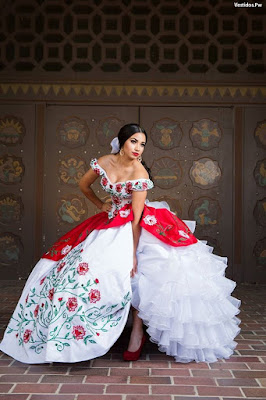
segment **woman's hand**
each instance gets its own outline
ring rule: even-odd
[[[102,204],[101,211],[103,211],[107,213],[111,211],[112,207],[112,204],[110,202],[106,202]]]
[[[137,272],[137,259],[136,254],[134,254],[133,259],[133,267],[130,273],[130,277],[133,278]]]

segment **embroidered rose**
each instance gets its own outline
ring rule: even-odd
[[[64,255],[65,255],[71,250],[72,246],[68,245],[66,246],[61,250],[61,254]]]
[[[65,266],[65,262],[61,262],[57,268],[57,272],[59,273],[63,268]]]
[[[77,271],[79,275],[85,275],[88,271],[89,270],[88,263],[87,263],[83,262],[85,263],[80,263],[77,268]]]
[[[120,216],[123,218],[127,218],[130,213],[130,210],[123,210],[125,211],[122,210],[120,211],[119,212]]]
[[[100,175],[100,169],[96,167],[95,166],[94,170],[97,175]]]
[[[46,278],[46,275],[45,277],[41,279],[40,284],[41,286],[43,284]]]
[[[122,186],[119,182],[119,184],[116,184],[116,190],[119,194],[122,190]]]
[[[37,305],[34,311],[34,316],[37,317],[39,309],[39,305]]]
[[[27,343],[29,341],[32,331],[30,329],[26,329],[24,333],[23,338],[24,343]]]
[[[54,296],[54,288],[50,289],[49,292],[48,297],[50,301],[52,301]]]
[[[60,301],[60,303],[63,299],[61,296],[59,299],[58,297],[58,301]]]
[[[125,190],[127,194],[130,194],[132,190],[132,183],[131,182],[127,182],[126,185]]]
[[[121,203],[121,199],[119,197],[115,196],[112,197],[113,202],[117,205],[120,205]]]
[[[188,234],[182,230],[179,230],[178,232],[180,236],[184,237],[189,239],[190,238]]]
[[[95,289],[91,289],[89,293],[89,299],[91,303],[95,303],[101,299],[100,292],[99,290]]]
[[[108,182],[107,178],[103,177],[102,180],[102,185],[105,186],[109,183]]]
[[[100,333],[98,332],[95,333],[97,334],[95,335],[100,336]]]
[[[77,304],[77,299],[74,297],[70,298],[68,298],[68,300],[66,304],[66,308],[67,307],[69,311],[75,311],[76,307],[77,309],[78,302]]]
[[[151,215],[147,215],[144,219],[144,223],[148,225],[152,225],[151,226],[156,224],[157,222],[157,218],[156,220],[155,216]]]
[[[142,189],[145,190],[149,187],[148,186],[147,182],[143,182],[142,185]]]
[[[98,284],[99,282],[99,280],[97,278],[94,280],[95,284]]]
[[[72,335],[73,333],[74,338],[76,338],[78,340],[82,339],[85,335],[86,331],[85,330],[82,326],[78,325],[80,326],[73,326]]]

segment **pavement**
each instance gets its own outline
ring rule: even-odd
[[[238,345],[234,354],[230,359],[212,363],[195,363],[183,364],[174,362],[174,359],[159,352],[156,345],[150,342],[146,342],[141,359],[135,362],[123,362],[122,353],[127,346],[129,331],[128,326],[112,349],[104,356],[94,360],[70,364],[57,363],[33,365],[23,364],[0,352],[0,399],[15,400],[193,400],[234,400],[245,398],[251,400],[260,399],[266,399],[266,286],[260,285],[239,285],[233,295],[242,300],[241,312],[239,316],[241,320],[241,332],[237,338]],[[24,282],[0,281],[0,331],[1,337],[19,298]]]

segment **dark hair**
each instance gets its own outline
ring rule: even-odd
[[[121,149],[126,141],[134,134],[139,132],[144,134],[146,138],[146,143],[148,138],[146,131],[137,124],[133,123],[129,123],[131,124],[127,124],[122,127],[121,128],[118,134],[118,137],[120,148]],[[144,161],[142,160],[141,162],[147,171],[149,175],[149,178],[152,179],[150,170]]]

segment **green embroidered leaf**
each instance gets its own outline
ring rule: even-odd
[[[20,313],[18,313],[18,316],[21,320],[22,318],[22,317]]]
[[[120,321],[122,317],[121,316],[116,320],[119,321]]]
[[[82,298],[82,300],[86,305],[87,303],[87,302],[86,298]]]
[[[64,343],[64,347],[65,346],[69,347],[71,345],[68,343]]]
[[[65,336],[64,339],[67,339],[70,333],[69,331]]]
[[[101,310],[107,306],[105,305],[104,305],[100,307],[100,311]]]
[[[78,309],[77,313],[78,312],[82,309],[82,307],[84,306],[81,305]]]
[[[33,320],[33,315],[32,311],[30,311],[30,315]]]
[[[14,330],[10,328],[7,332],[8,333],[10,333]]]
[[[19,304],[21,309],[23,309],[23,307],[21,303]]]
[[[82,316],[80,316],[80,320],[83,322],[85,322],[85,318]]]
[[[36,348],[36,346],[31,346],[30,349],[35,350]]]
[[[48,308],[48,302],[46,300],[45,305],[45,310],[49,309]]]
[[[89,340],[90,343],[95,343],[97,342],[93,340]]]
[[[93,326],[97,326],[99,325],[95,322],[93,322]]]

